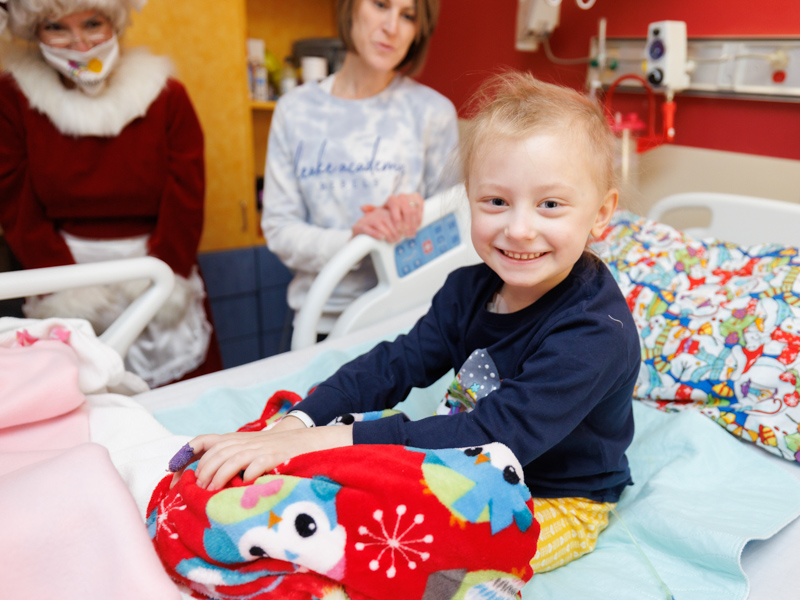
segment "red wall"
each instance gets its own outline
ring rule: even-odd
[[[486,75],[505,67],[530,71],[539,78],[583,89],[586,77],[586,66],[563,66],[550,63],[541,48],[536,53],[516,51],[514,47],[518,0],[441,0],[441,15],[424,71],[418,79],[449,97],[460,110]],[[608,37],[645,37],[648,23],[667,19],[686,21],[689,37],[737,37],[800,36],[800,0],[664,0],[657,2],[646,0],[600,0],[588,11],[578,9],[575,0],[562,0],[560,24],[551,37],[551,47],[556,57],[579,57],[588,55],[590,37],[596,35],[599,19],[606,16]],[[691,97],[678,94],[675,144],[800,160],[800,103],[775,101]],[[636,111],[646,119],[646,101],[643,95],[617,92],[613,106],[624,111]]]

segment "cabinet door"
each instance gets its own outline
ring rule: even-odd
[[[255,205],[255,183],[251,114],[247,80],[245,39],[247,35],[245,0],[170,0],[170,2],[149,2],[140,14],[133,14],[134,24],[127,30],[125,43],[130,46],[146,45],[155,53],[170,56],[176,65],[177,78],[186,85],[205,133],[206,179],[207,184],[205,225],[199,250],[206,251],[242,247],[259,243],[260,228]]]

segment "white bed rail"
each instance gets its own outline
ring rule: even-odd
[[[366,235],[357,236],[331,258],[313,282],[303,306],[295,319],[291,350],[297,350],[313,345],[316,341],[318,323],[328,298],[341,280],[356,264],[367,256],[371,256],[379,284],[354,301],[337,320],[328,337],[337,337],[430,302],[450,272],[459,267],[480,261],[471,243],[469,229],[469,208],[464,185],[457,185],[426,200],[419,238],[425,228],[441,220],[458,226],[459,244],[405,274],[398,274],[396,252],[403,244],[389,244]]]
[[[104,333],[98,337],[124,357],[132,344],[141,333],[169,296],[174,286],[174,274],[166,263],[153,257],[134,258],[0,273],[0,300],[50,293],[81,287],[122,282],[139,279],[149,279],[154,284],[128,306]]]
[[[698,239],[709,237],[741,245],[750,245],[772,243],[794,246],[800,245],[800,204],[763,198],[719,193],[692,192],[673,195],[661,199],[650,210],[647,216],[652,220],[661,221],[666,213],[674,210],[687,209],[703,209],[711,212],[711,221],[707,227],[682,229],[685,233]]]

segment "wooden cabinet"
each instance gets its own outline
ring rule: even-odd
[[[247,0],[247,37],[263,39],[266,47],[282,64],[285,57],[291,54],[293,42],[298,39],[333,36],[337,34],[335,14],[335,0],[295,0],[288,2],[284,0]],[[269,127],[274,103],[253,102],[251,105],[252,111],[254,160],[256,176],[263,175],[266,155]]]
[[[155,53],[171,56],[176,66],[177,76],[186,86],[196,109],[205,134],[206,180],[206,215],[200,250],[205,251],[227,249],[258,244],[258,221],[255,205],[252,147],[252,129],[246,71],[246,13],[244,0],[150,0],[140,14],[134,14],[133,23],[126,34],[124,43],[132,46],[146,45]]]
[[[291,42],[297,39],[335,35],[334,0],[150,0],[141,13],[135,15],[122,43],[132,46],[145,45],[155,53],[169,55],[176,64],[177,76],[187,87],[204,130],[205,140],[207,192],[205,225],[200,246],[201,252],[239,248],[263,243],[255,199],[255,178],[263,173],[267,140],[273,104],[266,103],[252,104],[249,98],[246,65],[246,37],[264,38],[267,47],[281,60],[291,52]]]

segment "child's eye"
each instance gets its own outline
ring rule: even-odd
[[[554,200],[544,200],[541,205],[543,208],[550,209],[554,209],[559,207],[559,205],[558,201]]]
[[[489,199],[489,203],[493,206],[498,206],[498,207],[506,205],[506,201],[501,198],[496,197],[494,198]]]

